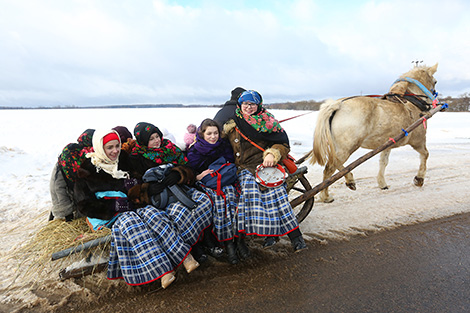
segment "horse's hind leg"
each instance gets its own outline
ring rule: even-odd
[[[328,187],[326,187],[320,191],[319,197],[320,201],[326,203],[330,203],[334,201],[334,198],[330,196],[328,191]],[[335,167],[329,162],[327,162],[323,172],[323,182],[327,179],[331,176],[332,176],[335,171],[336,167]]]
[[[351,150],[353,151],[343,152],[338,152],[337,154],[337,158],[335,161],[335,166],[338,171],[340,171],[344,169],[344,164],[350,156],[355,150]],[[348,171],[344,176],[346,183],[345,183],[348,188],[352,190],[356,190],[356,184],[354,178],[354,177],[351,171]]]
[[[377,182],[379,187],[383,190],[388,189],[388,187],[386,183],[384,173],[385,175],[385,169],[388,164],[389,160],[389,156],[391,151],[391,149],[387,149],[380,153],[379,168],[379,170],[377,178]]]
[[[412,146],[420,155],[420,164],[418,172],[414,179],[414,184],[419,187],[422,187],[424,184],[424,180],[426,172],[427,167],[426,166],[427,159],[429,155],[429,153],[425,145],[425,143],[421,144],[423,145],[417,146]]]

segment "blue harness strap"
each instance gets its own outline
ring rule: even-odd
[[[409,77],[404,77],[406,78],[400,78],[395,81],[392,85],[398,82],[403,81],[404,81],[415,84],[417,86],[423,91],[430,100],[434,100],[436,97],[420,82],[419,81]]]

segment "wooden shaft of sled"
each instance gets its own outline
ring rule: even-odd
[[[328,187],[351,171],[359,165],[391,146],[406,136],[406,133],[409,133],[413,130],[419,126],[426,120],[432,117],[436,113],[441,110],[442,106],[441,104],[435,107],[425,114],[394,138],[389,140],[381,146],[362,156],[345,167],[340,171],[330,177],[306,192],[289,202],[293,208],[294,207],[311,198],[316,194],[322,190]]]
[[[52,261],[62,258],[81,251],[86,250],[99,245],[104,244],[105,244],[111,241],[111,235],[108,235],[101,237],[84,243],[76,247],[73,247],[53,253],[52,256]]]

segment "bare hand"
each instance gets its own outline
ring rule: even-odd
[[[266,167],[273,167],[275,164],[274,159],[274,155],[270,153],[268,153],[264,158],[263,162],[263,166]]]
[[[214,171],[210,169],[206,169],[208,170],[205,170],[196,176],[196,179],[199,180],[200,180],[207,175],[212,173]]]

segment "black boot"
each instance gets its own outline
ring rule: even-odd
[[[198,263],[202,264],[203,263],[208,259],[207,255],[204,252],[204,251],[199,242],[194,245],[191,251],[191,253]]]
[[[202,241],[202,245],[203,245],[206,252],[206,253],[215,258],[220,258],[223,254],[223,249],[219,247],[218,242],[215,236],[212,232],[211,229],[207,228],[204,232],[204,236]]]
[[[227,255],[228,262],[233,265],[237,264],[239,261],[236,251],[236,247],[233,241],[234,240],[230,240],[225,242],[225,246]]]
[[[291,238],[291,243],[293,248],[296,253],[301,251],[307,249],[307,246],[302,236],[298,236],[292,239]]]
[[[270,248],[276,244],[276,237],[271,236],[267,236],[265,239],[263,246],[263,249],[267,249]]]
[[[250,251],[246,244],[245,239],[245,235],[243,234],[239,234],[239,235],[237,238],[237,250],[239,254],[239,256],[243,259],[247,259],[251,256]]]

